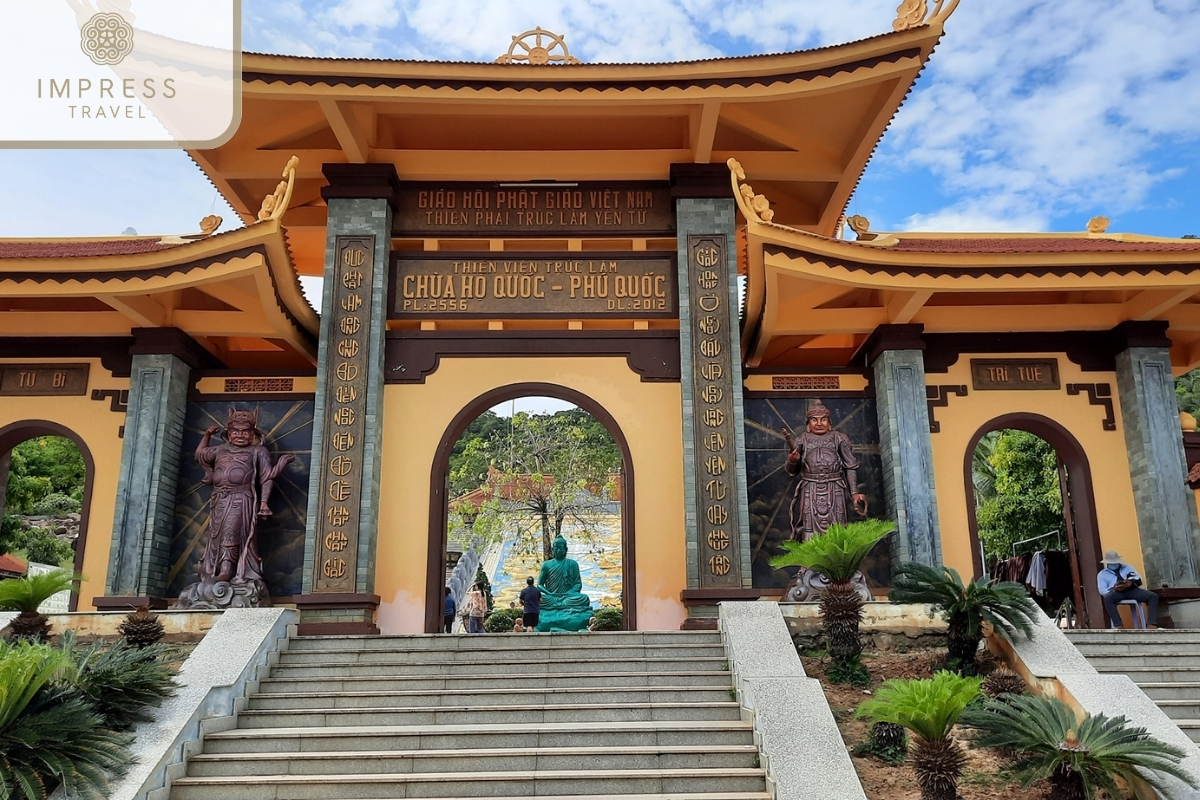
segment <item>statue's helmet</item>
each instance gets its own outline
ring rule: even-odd
[[[257,428],[257,422],[259,413],[257,408],[252,411],[244,410],[238,410],[231,406],[228,410],[227,418],[225,426],[226,430],[237,422],[238,427],[247,428],[253,431],[255,435],[261,439],[265,438],[263,432]]]
[[[829,418],[830,414],[829,409],[819,400],[814,400],[809,403],[806,413],[806,420],[810,420],[814,418],[821,417]]]

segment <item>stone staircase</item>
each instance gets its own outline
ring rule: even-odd
[[[1073,630],[1065,633],[1098,672],[1124,674],[1141,688],[1191,740],[1200,744],[1200,630]]]
[[[536,634],[294,638],[238,716],[236,728],[204,737],[202,752],[190,758],[186,776],[172,782],[171,800],[340,800],[352,798],[559,797],[695,798],[699,800],[769,800],[750,721],[743,720],[719,634],[706,632],[625,632],[553,635]]]

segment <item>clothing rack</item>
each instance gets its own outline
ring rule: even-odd
[[[1051,536],[1057,536],[1061,537],[1063,534],[1063,530],[1054,530],[1042,535],[1030,538],[1013,543],[1012,548],[1012,555],[1016,557],[1018,547],[1025,544],[1047,538]],[[1062,542],[1061,540],[1057,543],[1061,546],[1057,549],[1064,549],[1062,546]]]

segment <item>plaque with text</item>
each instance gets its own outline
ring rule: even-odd
[[[608,182],[503,184],[466,182],[423,183],[402,182],[393,223],[393,235],[473,237],[637,236],[673,236],[675,229],[674,204],[666,182]]]
[[[334,282],[330,306],[326,311],[332,318],[328,348],[326,384],[326,404],[322,431],[322,463],[312,465],[321,475],[316,525],[317,532],[314,592],[354,592],[355,586],[364,456],[363,443],[365,428],[370,297],[374,268],[375,241],[373,236],[338,236],[335,241],[335,259]]]
[[[733,354],[730,342],[730,326],[736,324],[736,308],[730,307],[726,242],[725,235],[689,235],[687,242],[691,327],[692,383],[694,402],[693,430],[696,458],[696,490],[700,588],[741,587],[739,517],[736,467],[737,463],[733,395]]]
[[[85,395],[87,391],[89,372],[89,364],[6,364],[0,366],[0,396],[30,396]]]
[[[1058,390],[1060,386],[1057,359],[971,359],[970,363],[973,384],[973,388],[978,391],[995,390]]]
[[[677,268],[674,254],[530,254],[484,253],[394,254],[390,293],[390,319],[534,317],[580,318],[596,317],[673,318],[678,315]]]

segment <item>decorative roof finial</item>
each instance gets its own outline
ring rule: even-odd
[[[571,55],[565,43],[563,36],[544,30],[539,27],[512,37],[512,42],[507,52],[496,59],[496,63],[510,64],[521,63],[533,65],[544,65],[551,64],[572,65],[581,63],[579,59]]]
[[[299,160],[297,155],[292,155],[282,171],[283,180],[278,183],[274,192],[264,198],[257,216],[258,221],[277,220],[281,219],[288,207],[294,187],[296,169]]]
[[[901,32],[925,25],[944,22],[953,13],[960,0],[936,0],[933,12],[927,12],[927,0],[903,0],[897,9],[897,16],[892,25],[894,31]]]
[[[216,215],[208,215],[200,221],[199,226],[202,233],[206,236],[211,236],[219,228],[223,221],[221,217]]]
[[[1090,219],[1087,224],[1087,230],[1089,234],[1105,234],[1111,221],[1108,217],[1097,216]]]
[[[731,172],[731,180],[737,202],[744,216],[749,220],[765,222],[772,222],[775,213],[770,207],[770,203],[764,195],[756,194],[750,184],[738,182],[745,180],[745,173],[739,162],[735,158],[731,158],[726,162]]]
[[[851,215],[846,221],[848,225],[855,234],[857,240],[862,240],[867,237],[870,227],[869,219],[864,216],[858,215]]]

